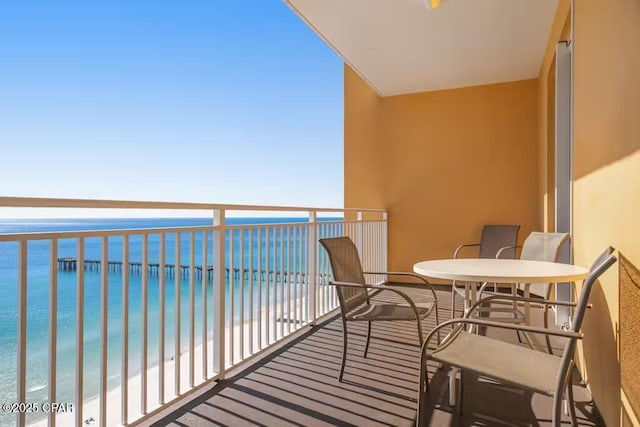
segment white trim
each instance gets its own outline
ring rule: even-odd
[[[572,126],[572,54],[568,42],[561,42],[556,45],[556,69],[555,112],[556,116],[555,125],[555,232],[567,232],[572,236],[572,197],[573,173],[572,169],[573,155]],[[572,287],[570,283],[558,283],[555,289],[557,301],[572,301]],[[556,307],[556,325],[569,325],[571,314],[570,307]],[[573,263],[572,244],[564,244],[560,249],[559,262]]]
[[[310,28],[339,56],[343,59],[344,63],[348,65],[351,69],[375,91],[378,96],[382,97],[386,96],[350,61],[345,54],[326,38],[324,34],[317,29],[291,2],[290,0],[283,0],[295,14]]]
[[[142,209],[189,210],[210,210],[223,209],[229,211],[251,210],[256,211],[289,211],[344,212],[355,212],[359,211],[384,213],[384,209],[344,208],[332,208],[289,206],[246,205],[228,204],[180,202],[145,201],[116,200],[80,199],[25,197],[14,197],[0,196],[0,208],[77,208]]]

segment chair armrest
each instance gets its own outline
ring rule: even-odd
[[[369,275],[374,275],[397,276],[403,276],[412,277],[421,280],[424,284],[429,284],[430,282],[424,278],[424,277],[412,272],[376,272],[366,271],[362,274]],[[407,284],[411,285],[411,283]]]
[[[453,258],[456,259],[458,258],[459,253],[463,248],[472,247],[479,247],[480,245],[480,243],[475,243],[473,244],[464,244],[457,247],[454,253]]]
[[[459,318],[446,321],[441,323],[430,332],[422,347],[423,353],[432,338],[440,329],[448,327],[452,325],[459,325],[452,331],[440,342],[446,346],[452,334],[459,332],[464,324],[469,324],[500,328],[532,333],[536,333],[553,336],[576,339],[583,339],[583,334],[579,332],[566,331],[522,325],[469,318]]]
[[[378,289],[390,291],[395,293],[401,296],[409,305],[416,316],[416,320],[420,319],[417,308],[415,304],[407,294],[395,288],[390,287],[386,286],[374,285],[365,285],[354,283],[349,282],[345,282],[331,281],[330,284],[339,287],[363,288],[366,289]]]
[[[522,247],[519,245],[515,245],[517,246],[508,246],[500,248],[496,254],[496,259],[500,259],[503,252],[510,249],[517,249]]]
[[[432,284],[422,276],[412,272],[363,272],[363,274],[370,275],[402,276],[411,277],[421,280],[424,284],[428,285],[433,295],[434,301],[437,306],[437,296]],[[400,284],[393,284],[386,282],[390,286],[410,288],[422,288],[425,286],[422,284],[418,284],[406,283]]]

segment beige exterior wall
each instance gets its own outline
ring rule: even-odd
[[[575,56],[574,141],[574,233],[573,240],[576,264],[587,265],[608,245],[614,246],[630,262],[630,269],[640,265],[640,224],[638,220],[640,209],[640,93],[640,48],[640,4],[631,0],[622,0],[608,3],[576,2],[574,52]],[[620,300],[620,265],[606,274],[592,296],[594,306],[585,320],[585,339],[578,356],[581,371],[608,426],[640,425],[637,411],[640,396],[637,386],[626,390],[621,368],[620,335],[629,329],[630,325],[621,323]],[[560,0],[539,80],[539,141],[541,221],[545,229],[553,229],[553,203],[548,196],[553,188],[553,154],[548,151],[553,145],[553,72],[555,43],[570,38],[570,1]],[[640,359],[640,349],[624,356],[631,361]],[[637,402],[635,414],[631,402]]]
[[[345,207],[380,207],[389,210],[389,269],[410,270],[415,261],[451,256],[457,245],[478,240],[482,225],[488,223],[517,223],[523,226],[522,237],[538,227],[537,96],[537,80],[533,80],[426,93],[380,98],[349,67],[345,66]]]
[[[640,3],[636,0],[618,0],[609,2],[576,1],[575,23],[574,174],[574,246],[576,263],[586,265],[607,245],[615,246],[621,255],[628,259],[631,268],[640,266]],[[620,264],[604,276],[594,295],[594,309],[590,311],[586,322],[582,366],[593,396],[609,426],[619,426],[622,411],[627,413],[622,418],[637,423],[639,396],[638,391],[625,390],[625,378],[620,375],[620,334],[629,331],[633,325],[621,322],[619,292],[622,269]],[[622,360],[637,364],[640,357],[640,336],[636,336],[635,354],[625,353]],[[637,383],[640,376],[635,370],[632,378],[626,378],[626,384]],[[632,414],[629,399],[636,402],[636,415]]]

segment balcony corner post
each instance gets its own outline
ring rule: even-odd
[[[382,213],[383,227],[383,271],[388,271],[388,230],[387,232],[388,224],[388,212],[386,211]]]
[[[357,211],[357,217],[356,240],[356,245],[361,258],[362,260],[364,254],[363,250],[364,234],[363,218],[364,216],[362,211]]]
[[[311,311],[309,318],[311,325],[314,326],[317,320],[316,300],[317,282],[317,258],[316,254],[317,242],[317,225],[316,221],[317,219],[315,211],[310,211],[309,213],[308,244],[308,279],[307,283],[311,285],[311,293],[307,289],[309,299],[308,306]]]
[[[226,367],[225,354],[226,352],[225,347],[226,333],[225,320],[226,316],[225,309],[225,253],[226,249],[225,240],[225,209],[215,209],[213,213],[214,238],[213,247],[213,321],[214,325],[213,330],[213,366],[217,370],[219,379],[224,379]]]

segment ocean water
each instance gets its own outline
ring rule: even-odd
[[[47,402],[50,241],[45,239],[28,243],[27,299],[27,402]],[[14,242],[0,242],[0,402],[16,402],[18,253],[18,244]],[[76,272],[58,271],[57,350],[57,402],[74,402],[76,352]],[[0,233],[16,233],[196,226],[210,225],[211,219],[137,219],[3,220],[0,224]],[[86,270],[84,281],[84,400],[97,396],[99,388],[100,327],[100,271]],[[109,389],[120,386],[122,330],[122,272],[113,270],[108,276],[108,385]],[[131,273],[129,283],[129,370],[131,377],[139,372],[139,357],[141,346],[141,296],[142,274]],[[148,366],[158,365],[158,350],[159,276],[148,274]],[[271,270],[279,270],[282,263],[291,270],[305,271],[306,250],[288,254],[283,239],[289,237],[293,242],[293,234],[281,236],[279,230],[268,235],[270,248],[276,247],[275,269],[272,250],[269,261]],[[175,284],[173,276],[166,276],[165,291],[165,357],[174,352]],[[189,310],[189,279],[183,277],[180,289],[181,299],[181,346],[184,350],[188,344]],[[203,239],[207,239],[207,266],[213,265],[212,233],[196,232],[194,265],[202,265]],[[274,224],[307,222],[299,218],[229,218],[227,224]],[[196,278],[195,292],[196,346],[200,341],[202,304],[201,293],[202,279]],[[240,267],[240,234],[226,232],[227,266],[230,258],[229,247],[233,238],[234,268]],[[115,235],[108,240],[109,261],[122,261],[123,238]],[[102,245],[100,237],[85,239],[85,259],[100,259]],[[77,239],[60,239],[58,245],[58,258],[77,256]],[[131,236],[129,244],[129,261],[141,262],[142,236]],[[159,234],[150,234],[148,246],[149,263],[159,262]],[[176,234],[170,232],[166,237],[165,263],[174,265]],[[190,233],[181,233],[181,265],[190,265]],[[234,321],[239,318],[241,310],[248,316],[248,308],[239,306],[240,281],[234,280]],[[208,295],[207,308],[210,319],[208,330],[213,330],[212,301],[212,281],[207,279]],[[245,256],[244,267],[249,269],[249,233],[245,231],[243,243]],[[0,414],[0,426],[15,425],[15,415]],[[229,281],[225,284],[227,323],[231,320]],[[254,293],[263,291],[263,301],[271,296],[268,283],[261,289],[254,285]],[[306,248],[306,235],[300,232],[297,237],[299,248]],[[266,252],[263,245],[261,265],[266,266]],[[254,230],[253,238],[255,254],[258,239]],[[254,254],[253,269],[259,262]],[[245,302],[250,288],[245,286]]]

